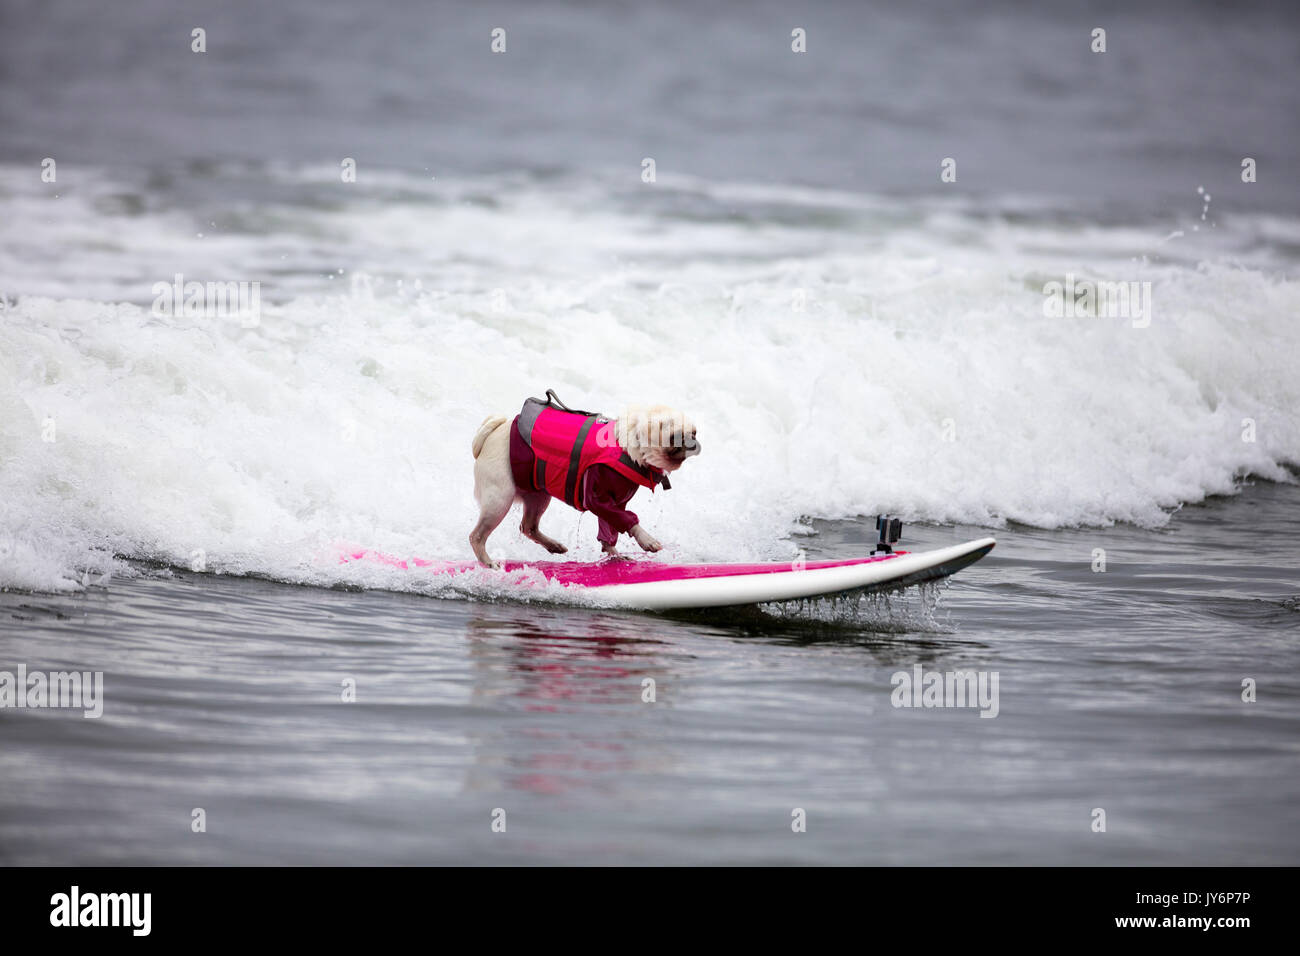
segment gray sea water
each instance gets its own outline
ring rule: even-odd
[[[103,671],[104,713],[0,707],[0,863],[1293,864],[1300,862],[1300,188],[1300,34],[1293,5],[661,3],[7,2],[0,9],[0,671]],[[663,493],[635,504],[672,561],[856,557],[871,549],[874,513],[900,513],[911,551],[995,534],[996,550],[946,583],[864,602],[762,615],[653,615],[505,601],[490,587],[453,594],[417,574],[339,565],[340,547],[463,560],[474,518],[468,441],[480,421],[552,386],[578,408],[665,399],[692,411],[705,449]],[[892,706],[893,678],[915,669],[998,674],[998,712]],[[260,282],[260,318],[160,315],[156,287],[175,278]],[[1150,284],[1148,315],[1047,314],[1044,287],[1070,278]],[[544,523],[580,559],[596,559],[593,523],[557,505]],[[541,556],[506,522],[491,544],[501,558]],[[808,53],[790,51],[794,28],[806,29]]]
[[[7,654],[40,669],[103,669],[105,708],[99,720],[64,711],[1,712],[0,843],[7,863],[1038,864],[1294,864],[1300,844],[1300,681],[1296,649],[1299,489],[1265,483],[1184,511],[1163,532],[1003,530],[994,553],[932,594],[896,596],[843,625],[731,622],[328,590],[167,570],[79,596],[0,594]],[[892,707],[892,674],[929,669],[998,672],[1000,712]],[[809,556],[861,554],[869,536],[863,523],[828,526]],[[916,548],[973,536],[978,529],[914,528]],[[807,832],[791,832],[793,809],[807,812]],[[191,832],[193,809],[206,811],[206,833]],[[1091,571],[1095,547],[1107,550],[1106,571]],[[1256,702],[1242,702],[1244,678],[1257,681]],[[344,679],[356,680],[356,702],[341,702]],[[642,702],[644,679],[655,680],[657,702]],[[1106,832],[1093,832],[1094,809],[1106,810]],[[495,810],[505,810],[506,832],[492,831]]]

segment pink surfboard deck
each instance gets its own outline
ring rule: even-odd
[[[902,551],[841,560],[727,564],[674,565],[649,559],[619,559],[590,562],[563,561],[503,562],[501,571],[486,570],[473,561],[442,561],[417,558],[405,559],[375,551],[348,549],[340,554],[340,563],[362,562],[437,575],[455,575],[471,572],[492,576],[508,589],[519,589],[521,598],[549,583],[590,595],[602,604],[656,610],[726,606],[765,603],[845,593],[893,589],[946,576],[986,555],[994,545],[994,539],[987,538],[926,552],[913,553]]]
[[[825,561],[678,565],[643,559],[606,559],[593,562],[565,561],[543,561],[533,562],[503,561],[501,570],[506,573],[523,570],[537,571],[547,579],[565,585],[593,588],[613,585],[745,575],[778,574],[801,570],[849,567],[894,559],[909,552],[896,552],[854,559]],[[364,550],[344,554],[341,561],[370,561],[402,569],[422,569],[432,573],[453,574],[479,569],[477,562],[441,562],[415,558],[405,560],[378,552]]]

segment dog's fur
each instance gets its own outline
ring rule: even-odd
[[[564,554],[568,548],[541,532],[538,522],[552,499],[548,493],[521,489],[515,485],[510,460],[510,430],[513,419],[493,414],[483,421],[472,441],[475,485],[474,494],[480,509],[479,519],[469,537],[476,558],[485,566],[498,567],[485,550],[487,539],[505,517],[515,501],[523,501],[522,533],[554,554]],[[636,463],[670,473],[679,469],[686,458],[699,453],[695,424],[685,414],[668,406],[629,406],[618,419],[616,433],[619,444]],[[629,532],[643,549],[654,552],[660,549],[659,543],[638,525]],[[672,445],[672,436],[682,436],[682,444]],[[606,548],[607,553],[614,554],[613,548]]]

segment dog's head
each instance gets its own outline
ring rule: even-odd
[[[700,444],[696,438],[697,429],[693,421],[679,410],[666,406],[628,406],[617,420],[617,441],[636,463],[666,472],[677,471],[688,457],[699,454]]]

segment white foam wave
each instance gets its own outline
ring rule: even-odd
[[[665,401],[686,407],[700,424],[704,453],[684,468],[670,493],[640,494],[634,507],[676,560],[785,558],[801,516],[839,517],[888,510],[912,519],[1053,527],[1123,521],[1159,526],[1178,505],[1227,491],[1246,472],[1286,481],[1285,463],[1300,461],[1299,289],[1273,236],[1294,237],[1295,225],[1280,218],[1227,220],[1217,232],[1167,242],[1156,224],[1109,227],[999,218],[979,209],[736,186],[645,193],[599,180],[554,184],[517,180],[435,187],[428,203],[360,191],[336,202],[229,209],[244,231],[223,232],[212,208],[124,212],[95,193],[113,182],[70,187],[59,203],[27,193],[0,195],[0,291],[8,292],[0,336],[0,587],[69,588],[114,568],[113,554],[300,581],[425,589],[401,572],[368,573],[319,558],[342,541],[398,554],[463,559],[474,513],[469,439],[488,412],[514,413],[524,397],[552,386],[574,406],[615,410],[629,401]],[[198,280],[263,280],[265,309],[256,329],[222,318],[164,319],[149,313],[150,287],[180,271]],[[1042,285],[1065,275],[1152,283],[1153,319],[1144,329],[1121,317],[1046,318]],[[580,558],[596,556],[594,519],[556,505],[545,525]],[[491,541],[499,556],[542,556],[508,521]],[[93,250],[88,277],[54,252],[70,243]],[[49,254],[50,267],[32,269],[32,249]]]

